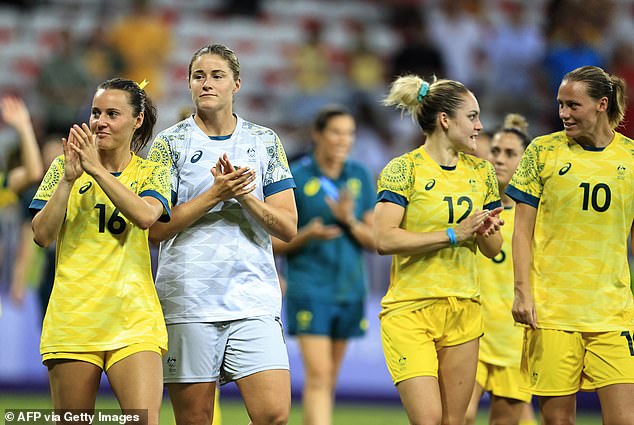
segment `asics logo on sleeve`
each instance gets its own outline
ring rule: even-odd
[[[82,186],[79,190],[79,194],[83,194],[87,192],[91,187],[92,186],[92,182],[88,182]]]
[[[569,171],[571,167],[571,163],[570,162],[566,162],[563,167],[559,170],[558,174],[560,175],[564,175],[565,174]]]

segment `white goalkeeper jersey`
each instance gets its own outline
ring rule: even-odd
[[[234,199],[220,203],[193,224],[170,239],[161,243],[156,281],[157,289],[167,323],[227,321],[268,314],[280,315],[281,295],[269,233]],[[271,195],[295,187],[283,147],[276,133],[269,129],[238,118],[234,133],[224,137],[209,137],[198,127],[193,118],[189,117],[162,132],[156,137],[147,158],[169,166],[172,173],[172,200],[175,207],[198,196],[210,188],[214,179],[210,171],[225,151],[234,166],[248,167],[256,171],[256,189],[251,193],[262,200]]]

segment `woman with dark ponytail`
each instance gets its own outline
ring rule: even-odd
[[[167,350],[167,332],[152,277],[148,241],[148,229],[156,220],[167,221],[170,217],[170,171],[162,165],[143,159],[135,154],[150,141],[157,111],[141,86],[131,80],[111,79],[99,85],[94,96],[89,124],[73,125],[67,138],[62,139],[63,154],[53,161],[30,206],[35,215],[32,224],[35,242],[43,247],[57,240],[57,256],[54,286],[43,324],[40,351],[48,369],[53,406],[56,411],[76,410],[91,413],[94,409],[102,371],[106,374],[124,413],[141,413],[138,423],[157,425],[163,390],[161,355]]]

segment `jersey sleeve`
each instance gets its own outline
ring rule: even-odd
[[[486,188],[486,194],[483,208],[485,209],[492,210],[501,206],[501,201],[499,191],[499,187],[497,177],[495,170],[493,166],[489,161],[485,161],[486,178],[485,182]]]
[[[404,155],[391,160],[382,171],[379,176],[377,184],[377,202],[392,202],[404,207],[409,203],[412,189],[413,190],[415,178],[414,171],[414,165],[412,161],[408,156]]]
[[[164,211],[158,221],[165,222],[170,221],[171,213],[171,203],[169,202],[171,189],[170,180],[170,173],[168,168],[162,165],[153,164],[152,170],[148,178],[143,181],[140,188],[139,196],[150,196],[159,200],[163,205]]]
[[[264,196],[267,197],[287,189],[291,189],[296,187],[283,146],[277,134],[273,133],[272,143],[266,145],[266,150],[268,163],[266,169],[263,180],[263,188]]]
[[[168,140],[160,134],[154,139],[147,156],[147,159],[151,161],[156,162],[166,167],[169,172],[171,185],[170,199],[172,206],[176,201],[176,196],[178,184],[178,175],[174,156]]]
[[[516,170],[505,192],[515,201],[521,203],[525,203],[537,208],[543,189],[543,185],[539,175],[539,152],[538,147],[534,142],[529,145],[524,153]]]
[[[51,198],[64,174],[64,161],[63,156],[58,156],[51,164],[32,200],[29,206],[29,210],[33,216],[40,210],[43,208],[47,201]]]

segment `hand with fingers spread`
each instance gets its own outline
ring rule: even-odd
[[[72,183],[83,174],[84,171],[81,165],[78,153],[71,147],[73,145],[75,137],[71,129],[69,132],[68,138],[62,138],[62,142],[64,157],[64,177],[67,182]]]
[[[255,172],[247,167],[241,167],[236,169],[230,162],[226,153],[218,159],[216,164],[211,170],[214,180],[213,184],[210,190],[215,191],[217,196],[224,201],[233,198],[238,199],[250,193],[256,188],[255,184],[251,184],[255,181]]]
[[[73,136],[70,148],[78,155],[82,169],[92,176],[101,168],[103,168],[100,159],[98,147],[98,142],[87,124],[84,123],[80,126],[75,124],[70,131]]]
[[[1,105],[2,118],[6,123],[10,125],[19,132],[25,129],[31,128],[31,118],[28,110],[22,99],[11,96],[6,96],[2,98]]]
[[[456,239],[458,243],[473,239],[477,235],[478,231],[486,221],[490,214],[490,210],[477,210],[461,222],[454,229]]]
[[[488,216],[480,227],[477,231],[478,235],[488,237],[498,232],[504,224],[504,220],[499,217],[500,213],[503,211],[504,207],[499,207],[489,212]]]

